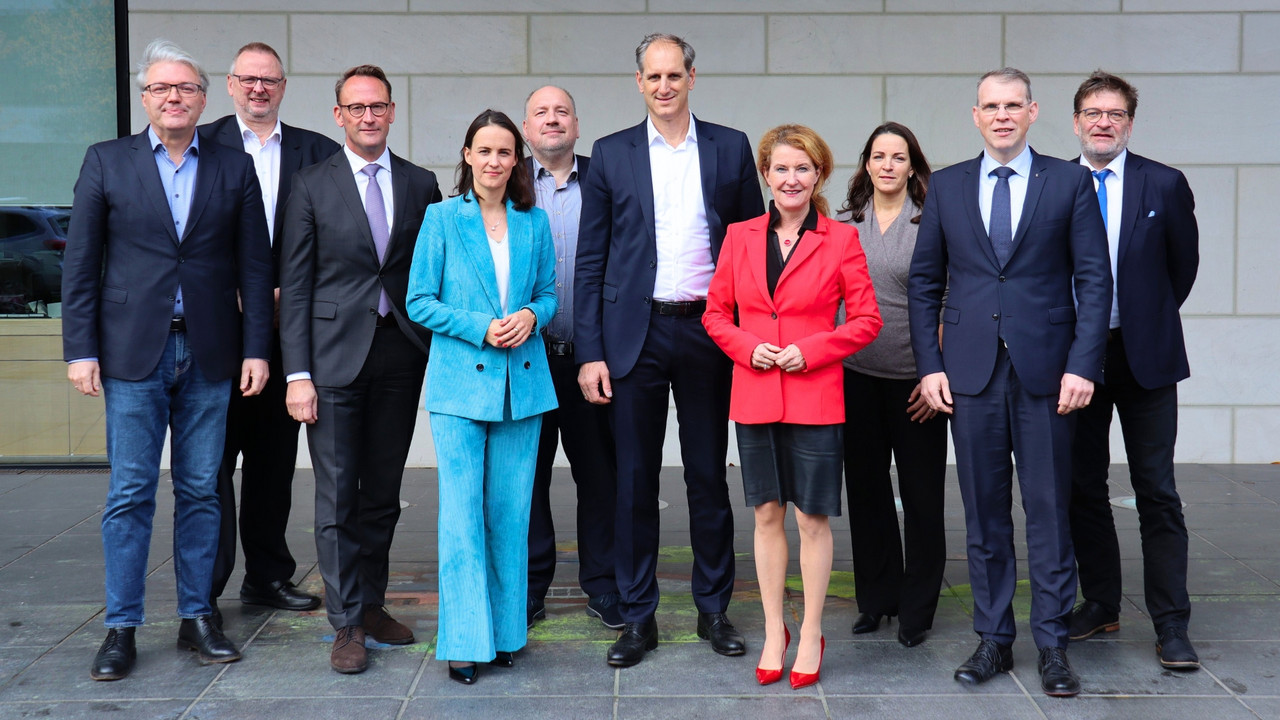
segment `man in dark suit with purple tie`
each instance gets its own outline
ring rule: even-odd
[[[1098,70],[1082,83],[1074,98],[1074,127],[1083,151],[1078,161],[1092,173],[1107,231],[1115,289],[1110,315],[1104,379],[1096,388],[1093,402],[1080,413],[1073,449],[1073,490],[1070,519],[1084,601],[1073,612],[1069,629],[1072,641],[1118,630],[1121,599],[1121,565],[1117,534],[1108,495],[1109,435],[1114,407],[1120,418],[1131,483],[1137,499],[1144,568],[1144,598],[1157,635],[1156,650],[1162,666],[1179,670],[1198,670],[1200,661],[1187,635],[1190,611],[1187,581],[1188,534],[1174,477],[1174,449],[1177,431],[1177,383],[1191,374],[1178,309],[1190,294],[1198,269],[1198,232],[1191,189],[1182,172],[1127,151],[1138,100],[1137,90],[1122,78]]]
[[[922,215],[908,283],[911,338],[923,394],[931,408],[954,415],[952,427],[967,530],[969,575],[974,601],[974,630],[982,637],[977,651],[954,672],[957,682],[979,684],[1013,667],[1012,645],[1016,632],[1012,606],[1017,577],[1011,512],[1014,457],[1026,520],[1027,562],[1032,589],[1031,630],[1038,649],[1042,691],[1053,696],[1077,695],[1081,685],[1066,656],[1067,621],[1075,594],[1075,564],[1067,515],[1071,489],[1070,446],[1076,411],[1089,404],[1095,383],[1101,380],[1111,286],[1104,232],[1089,174],[1080,165],[1036,154],[1027,144],[1027,133],[1038,114],[1027,75],[1008,67],[982,76],[972,116],[985,141],[983,154],[933,174]]]

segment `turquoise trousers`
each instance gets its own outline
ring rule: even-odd
[[[525,646],[527,638],[527,535],[541,415],[521,420],[485,422],[431,412],[430,423],[438,461],[439,509],[438,513],[439,611],[436,656],[438,660],[486,662],[493,659],[497,651],[516,652]]]

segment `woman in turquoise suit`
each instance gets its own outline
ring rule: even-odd
[[[438,459],[439,511],[439,605],[437,659],[449,661],[449,677],[468,686],[476,681],[479,663],[511,667],[514,653],[526,645],[527,531],[541,414],[557,406],[540,329],[556,312],[553,244],[546,214],[536,207],[530,175],[523,171],[523,148],[515,124],[502,112],[487,109],[472,122],[465,137],[455,196],[428,207],[417,242],[410,275],[407,306],[410,318],[434,332],[427,376],[426,406]]]

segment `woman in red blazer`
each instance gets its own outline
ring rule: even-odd
[[[710,336],[734,362],[730,415],[736,426],[746,500],[755,510],[755,560],[765,618],[766,636],[756,674],[761,685],[779,681],[790,635],[784,623],[782,602],[788,554],[784,524],[787,501],[795,504],[801,539],[801,567],[805,599],[805,615],[790,680],[793,689],[813,684],[819,677],[823,648],[821,619],[832,563],[832,539],[828,517],[841,514],[842,436],[844,418],[842,359],[871,343],[882,325],[857,230],[827,218],[828,204],[819,192],[835,166],[829,147],[813,130],[800,125],[782,125],[766,133],[758,147],[758,166],[774,198],[767,215],[729,226],[712,281],[703,322]],[[837,328],[834,320],[843,300],[848,321]]]

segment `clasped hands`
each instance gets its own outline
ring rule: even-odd
[[[502,318],[492,320],[484,338],[485,342],[494,347],[508,349],[518,347],[526,341],[535,327],[537,322],[536,316],[529,308],[524,308]]]
[[[784,349],[770,343],[764,342],[756,346],[751,355],[751,367],[756,370],[763,371],[776,367],[786,372],[798,372],[807,369],[807,363],[800,349],[794,344],[789,345]]]

